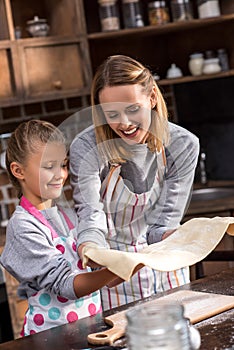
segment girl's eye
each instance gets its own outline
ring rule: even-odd
[[[53,165],[46,165],[48,166],[44,166],[44,169],[50,170],[53,169]]]
[[[65,159],[61,165],[62,168],[67,168],[68,166],[68,159]]]

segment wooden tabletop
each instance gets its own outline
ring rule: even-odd
[[[56,327],[40,333],[12,341],[0,344],[0,350],[49,350],[53,349],[60,350],[74,350],[92,348],[96,347],[87,343],[87,335],[91,333],[103,331],[109,327],[103,321],[103,317],[113,313],[113,311],[97,315],[93,317],[89,317],[67,325]],[[201,336],[201,345],[200,350],[209,350],[234,349],[234,309],[222,313],[195,325],[200,332]],[[159,298],[161,296],[173,293],[179,290],[189,290],[229,295],[234,295],[234,268],[222,272],[193,282],[178,288],[162,293],[150,298],[143,300],[142,303],[150,300]],[[135,304],[133,303],[121,308],[114,309],[114,312],[123,310],[131,307]]]

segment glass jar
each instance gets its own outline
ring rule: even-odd
[[[116,2],[116,0],[99,0],[99,13],[101,24],[102,32],[119,30],[120,28],[120,23],[118,9]]]
[[[228,57],[227,50],[223,48],[221,48],[217,50],[217,53],[219,61],[221,68],[222,71],[228,71],[230,69],[229,65],[229,61]]]
[[[204,18],[220,16],[221,14],[220,10],[219,1],[217,0],[197,0],[198,11],[198,15],[200,19]]]
[[[166,6],[166,2],[164,1],[155,1],[148,3],[148,10],[149,24],[152,25],[159,25],[168,23],[170,20],[168,9]]]
[[[198,76],[202,74],[204,59],[204,55],[201,53],[194,53],[190,55],[190,58],[188,64],[190,72],[193,76]]]
[[[151,350],[167,350],[171,349],[176,350],[190,350],[191,346],[189,326],[188,320],[184,316],[184,309],[183,305],[172,303],[167,303],[161,304],[151,304],[139,305],[131,309],[126,312],[127,322],[127,327],[126,331],[128,350],[140,350],[144,349]]]
[[[217,73],[221,71],[221,67],[219,63],[219,59],[217,58],[209,58],[204,60],[203,71],[204,74],[213,74]]]
[[[130,28],[143,27],[144,25],[144,21],[143,23],[141,8],[139,1],[140,0],[122,0],[122,7],[123,15],[124,27],[126,28]]]
[[[193,19],[193,11],[192,4],[190,0],[172,0],[170,1],[172,17],[173,21],[180,21],[189,20]]]

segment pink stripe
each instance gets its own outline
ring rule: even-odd
[[[141,283],[140,271],[138,271],[137,275],[138,277],[139,289],[141,297],[142,299],[143,297],[143,295]],[[135,245],[134,248],[134,249],[137,254],[137,249]]]
[[[50,229],[52,237],[53,238],[59,237],[53,228],[41,213],[30,201],[23,196],[22,197],[20,203],[21,206],[25,209],[39,221]]]
[[[170,275],[168,271],[167,273],[167,277],[170,288],[171,290],[172,288],[172,283],[171,285]]]

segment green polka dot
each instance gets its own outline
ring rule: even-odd
[[[92,299],[94,303],[97,303],[99,299],[99,293],[98,292],[94,292],[93,294],[92,292]]]
[[[84,298],[80,298],[76,300],[75,303],[76,307],[78,308],[82,307],[82,306],[84,303]]]
[[[60,316],[61,313],[59,309],[55,307],[53,307],[49,309],[48,314],[49,318],[52,320],[57,320]]]
[[[51,298],[49,294],[45,293],[44,293],[42,294],[41,294],[39,298],[39,302],[41,305],[46,306],[50,304],[51,300]]]
[[[32,315],[33,315],[34,309],[35,308],[31,305],[29,305],[29,314]]]
[[[62,241],[66,242],[67,238],[66,240],[66,237],[60,237]]]

